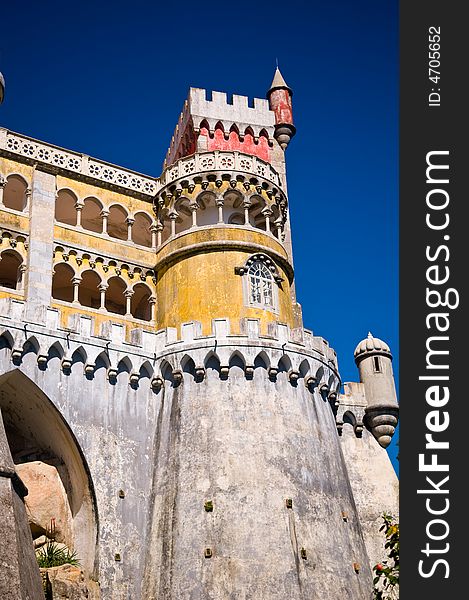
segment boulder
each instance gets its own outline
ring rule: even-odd
[[[73,547],[72,526],[72,517],[66,492],[56,467],[39,461],[35,461],[16,465],[17,472],[28,489],[28,494],[25,498],[25,505],[32,534],[34,539],[44,535],[50,528],[52,518],[55,523],[55,540],[68,546]]]
[[[46,594],[54,600],[90,600],[91,596],[86,583],[83,571],[78,567],[67,564],[57,567],[52,567],[40,570],[45,580]]]

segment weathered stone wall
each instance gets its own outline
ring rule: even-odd
[[[273,600],[278,599],[370,598],[372,585],[367,556],[330,405],[316,386],[312,394],[301,377],[293,386],[286,372],[280,372],[273,382],[262,367],[255,369],[251,380],[240,366],[232,366],[227,379],[220,378],[218,370],[208,368],[205,380],[198,384],[189,373],[184,373],[183,382],[178,386],[169,375],[165,383],[155,440],[152,525],[144,591],[144,598],[220,598]],[[203,504],[208,501],[213,502],[213,512],[206,512]],[[211,548],[212,558],[204,557],[205,548]],[[198,365],[197,352],[191,351],[190,355]],[[288,498],[292,499],[292,509],[285,506]],[[342,516],[343,511],[349,515],[346,522]]]
[[[0,411],[0,598],[7,600],[43,600],[41,579],[34,553],[31,534],[22,497],[28,492],[16,474],[5,434],[1,409]]]
[[[199,338],[200,324],[185,324],[180,341],[175,330],[135,333],[131,344],[111,327],[107,338],[90,336],[90,326],[84,319],[74,332],[28,324],[11,319],[4,321],[3,348],[0,352],[0,397],[8,426],[31,438],[36,452],[47,451],[61,463],[61,473],[73,516],[74,547],[84,562],[86,577],[99,580],[102,600],[137,600],[145,598],[212,598],[219,597],[300,598],[306,593],[312,598],[336,597],[366,598],[372,585],[367,556],[339,444],[333,412],[327,396],[339,386],[335,354],[322,339],[278,325],[274,337],[260,337],[258,320],[244,321],[245,336],[231,336],[227,320],[214,320],[213,336]],[[213,512],[205,512],[204,501],[213,501]],[[212,548],[213,558],[204,558],[205,548]],[[343,510],[350,516],[346,523],[342,517]],[[57,324],[60,317],[49,309]],[[292,498],[291,510],[284,502]]]

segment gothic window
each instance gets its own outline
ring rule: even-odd
[[[249,288],[249,304],[274,309],[274,294],[273,277],[271,272],[265,264],[260,260],[255,260],[249,268],[248,272]]]
[[[64,189],[58,191],[55,206],[55,219],[59,222],[67,224],[72,226],[76,226],[77,220],[77,213],[76,208],[77,198],[71,191]]]
[[[52,283],[52,297],[55,299],[67,302],[73,302],[74,295],[72,279],[75,275],[73,268],[69,265],[62,263],[60,263],[54,266],[54,271]]]
[[[7,181],[4,189],[3,200],[4,206],[11,209],[22,212],[26,208],[27,202],[27,185],[24,179],[18,175],[11,175],[7,177]]]
[[[20,267],[22,263],[22,259],[20,255],[11,250],[5,250],[0,256],[0,286],[12,289],[17,289],[21,276]]]

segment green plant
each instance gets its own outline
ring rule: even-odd
[[[80,563],[75,551],[72,552],[67,548],[59,546],[55,540],[55,519],[51,519],[50,527],[46,529],[46,544],[36,552],[36,558],[40,568],[46,568],[60,566],[65,564],[69,564],[73,566],[80,566]]]
[[[382,516],[384,522],[379,531],[385,531],[385,548],[387,551],[388,559],[376,564],[373,569],[375,576],[373,581],[374,587],[374,596],[375,600],[397,600],[399,596],[399,524],[393,516],[384,513]]]
[[[36,556],[39,567],[44,568],[59,566],[65,564],[69,564],[73,566],[80,566],[80,564],[75,551],[70,553],[69,549],[60,547],[54,540],[48,540],[46,544],[36,552]]]

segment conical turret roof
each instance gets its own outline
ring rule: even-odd
[[[291,94],[293,92],[292,91],[285,81],[285,80],[278,67],[277,65],[274,75],[270,89],[269,89],[267,94],[269,95],[273,90],[278,89],[286,89],[290,91]]]

